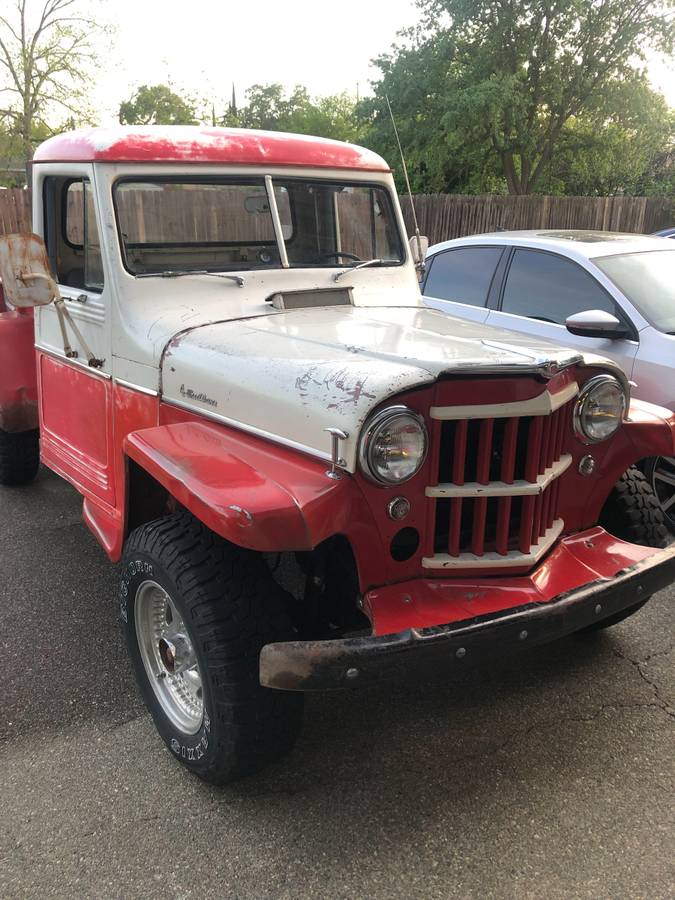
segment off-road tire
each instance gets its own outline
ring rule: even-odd
[[[0,485],[19,485],[29,483],[36,477],[40,464],[39,433],[37,429],[23,432],[13,433],[7,432],[0,429]]]
[[[651,457],[642,461],[640,466],[648,482],[654,491],[664,516],[664,521],[666,525],[671,531],[675,533],[675,505],[670,506],[664,511],[662,504],[667,498],[662,489],[660,498],[655,481],[658,470],[664,467],[669,474],[675,474],[672,467],[673,457]]]
[[[661,548],[666,546],[668,535],[662,511],[653,489],[645,476],[637,467],[633,466],[624,473],[612,490],[602,511],[599,524],[611,534],[623,540],[640,545]]]
[[[621,611],[603,620],[594,623],[581,630],[581,633],[589,633],[601,631],[615,625],[638,612],[648,601],[649,597],[640,601],[632,606]]]
[[[125,545],[120,586],[120,608],[129,650],[140,690],[159,732],[172,754],[193,773],[212,784],[222,784],[260,769],[286,754],[293,746],[302,722],[303,694],[266,689],[259,684],[259,653],[264,644],[291,639],[295,636],[286,611],[285,593],[273,579],[262,556],[236,547],[211,532],[187,512],[182,511],[141,526],[130,535]],[[192,641],[202,677],[204,709],[202,725],[196,734],[187,735],[176,727],[166,715],[150,683],[138,645],[135,622],[135,600],[140,586],[149,579],[163,587],[179,611]]]

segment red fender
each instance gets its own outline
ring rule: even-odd
[[[356,506],[363,517],[363,499],[347,474],[337,481],[326,476],[328,464],[239,432],[231,432],[205,422],[184,422],[155,427],[131,433],[124,440],[124,453],[154,478],[181,504],[213,531],[239,546],[258,551],[281,551],[310,550],[332,535],[347,532]]]
[[[21,432],[38,428],[37,377],[34,344],[34,327],[32,311],[28,314],[15,311],[0,312],[0,429],[9,432]]]

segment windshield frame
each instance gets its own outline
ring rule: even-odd
[[[286,242],[283,235],[276,197],[276,188],[292,181],[301,183],[320,184],[377,189],[384,193],[392,226],[399,244],[400,260],[384,260],[380,263],[375,262],[372,268],[398,268],[408,263],[408,245],[401,215],[394,200],[391,186],[384,181],[371,179],[361,180],[333,174],[318,176],[314,173],[301,176],[298,172],[277,172],[273,174],[260,171],[229,173],[192,173],[184,171],[179,174],[153,172],[146,175],[141,171],[120,175],[111,182],[111,195],[119,252],[123,268],[130,276],[137,278],[141,273],[133,271],[128,262],[126,242],[122,230],[122,224],[118,202],[118,187],[123,184],[134,183],[140,184],[167,183],[204,184],[208,185],[253,184],[257,187],[264,185],[267,195],[274,233],[274,243],[279,258],[273,264],[253,265],[234,267],[223,266],[213,267],[200,266],[201,270],[207,269],[209,274],[239,272],[258,272],[286,270],[299,271],[306,268],[311,271],[332,270],[347,271],[357,265],[342,265],[336,262],[312,264],[290,264],[287,257]],[[217,247],[240,246],[243,242],[197,242],[204,247]],[[293,231],[291,241],[296,237],[296,226],[294,210],[291,203],[290,210]],[[273,246],[271,241],[246,242],[246,246]],[[143,272],[144,277],[161,276],[163,272],[158,268],[157,272]]]
[[[671,249],[669,247],[659,248],[652,247],[648,249],[616,253],[594,257],[590,260],[598,270],[609,282],[616,291],[631,304],[634,309],[650,326],[663,335],[672,336],[673,332],[667,331],[663,328],[662,324],[655,320],[649,311],[631,295],[627,293],[623,286],[600,264],[604,261],[619,258],[624,258],[654,254],[671,253],[675,259],[675,248]]]

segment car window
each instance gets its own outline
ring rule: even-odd
[[[465,247],[445,251],[435,255],[425,283],[424,294],[429,297],[457,302],[479,307],[485,306],[490,285],[502,252],[502,247]]]
[[[669,334],[675,333],[675,250],[662,250],[612,256],[593,260],[595,264],[607,275],[655,328]]]
[[[502,311],[563,325],[568,317],[579,312],[599,309],[617,315],[616,304],[592,276],[574,262],[550,253],[531,250],[517,249],[514,254],[508,273],[503,296]]]
[[[73,179],[51,176],[46,179],[44,188],[46,240],[50,261],[58,282],[63,285],[98,292],[103,291],[104,279],[100,240],[96,220],[93,191],[88,178]]]

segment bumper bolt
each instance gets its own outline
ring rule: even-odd
[[[528,634],[527,630],[522,630],[519,634],[519,640],[523,641],[528,638]]]
[[[355,668],[351,668],[347,670],[346,675],[347,679],[352,680],[356,679],[357,678],[359,674],[359,670]]]
[[[466,649],[462,647],[461,647],[457,649],[456,653],[456,657],[460,659],[466,656]]]
[[[599,604],[597,604],[594,611],[595,611],[595,614],[598,615],[600,614],[602,610],[602,606]]]

